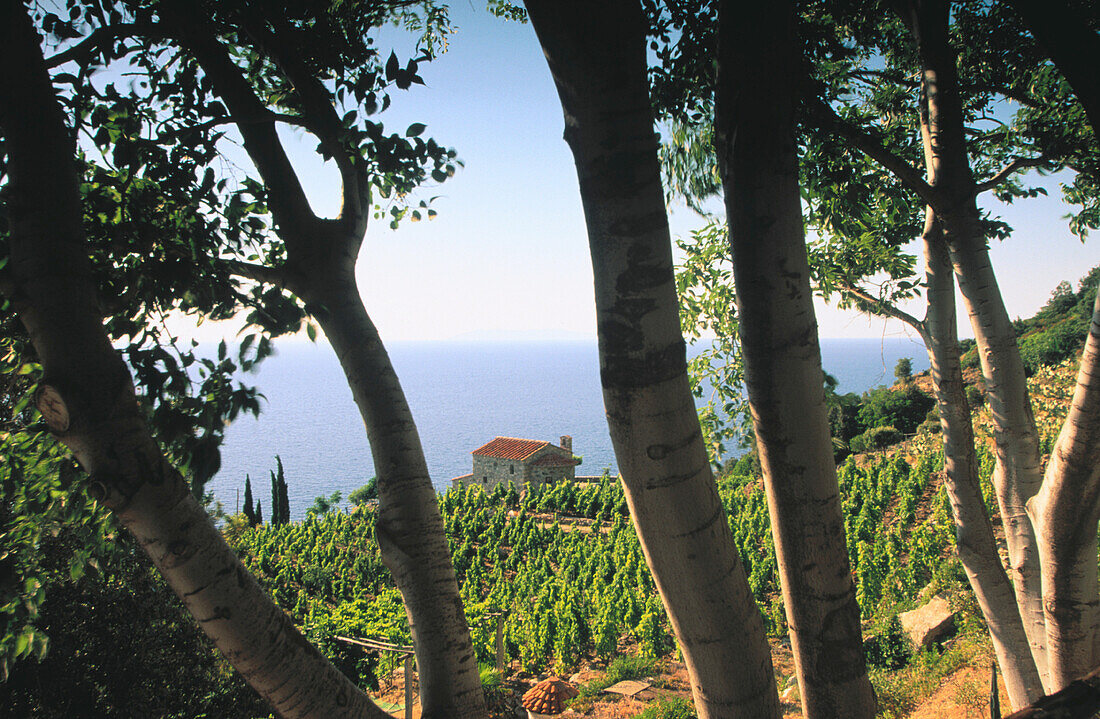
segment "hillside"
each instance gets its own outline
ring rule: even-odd
[[[574,714],[605,719],[650,711],[646,718],[690,716],[687,684],[666,619],[627,514],[622,490],[614,479],[584,485],[564,484],[522,495],[503,487],[490,496],[475,488],[444,494],[441,505],[484,683],[498,717],[512,716],[521,693],[550,672],[575,678],[583,693],[573,704]],[[954,552],[954,534],[944,490],[937,421],[928,416],[928,379],[901,377],[896,387],[873,390],[862,397],[836,397],[832,418],[850,434],[838,448],[838,469],[850,559],[863,616],[867,655],[884,717],[972,716],[984,701],[991,653],[983,623]],[[69,557],[83,535],[63,525],[43,543],[51,583],[37,623],[54,648],[39,661],[21,660],[0,688],[0,701],[15,716],[266,716],[266,710],[211,648],[130,541],[101,558],[102,570],[70,575]],[[343,511],[331,505],[306,521],[250,527],[239,516],[226,519],[223,530],[244,561],[313,642],[349,676],[391,704],[403,701],[404,673],[397,653],[368,653],[338,637],[366,638],[405,646],[410,640],[406,615],[374,542],[374,511],[367,504]],[[718,484],[730,525],[771,639],[776,677],[788,714],[797,715],[797,698],[763,487],[750,455],[723,471]],[[894,618],[935,593],[946,596],[957,613],[957,635],[923,653],[911,654]],[[1074,359],[1038,367],[1028,381],[1045,452],[1053,443],[1073,387]],[[1087,295],[1074,292],[1072,306],[1064,293],[1051,302],[1066,311],[1025,327],[1037,339],[1070,321]],[[992,466],[989,410],[974,403],[979,456],[986,478]],[[601,692],[612,680],[652,677],[646,690],[632,698]],[[505,672],[497,673],[497,622],[501,628]],[[986,500],[992,509],[991,488],[985,480]]]

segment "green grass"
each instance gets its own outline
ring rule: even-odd
[[[691,700],[681,697],[674,697],[657,701],[650,704],[638,715],[638,719],[695,719],[696,714],[694,705]]]
[[[502,699],[505,693],[504,689],[502,673],[492,665],[486,664],[479,664],[479,671],[481,683],[486,700],[491,705]]]
[[[897,671],[890,671],[873,667],[869,668],[869,674],[879,700],[879,716],[888,719],[900,719],[916,708],[918,704],[936,691],[944,678],[966,666],[988,664],[992,661],[992,649],[987,635],[958,636],[949,648],[941,652],[935,648],[914,654],[909,665]]]

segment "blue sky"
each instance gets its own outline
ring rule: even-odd
[[[552,80],[531,26],[498,20],[467,0],[451,7],[455,27],[447,53],[420,68],[426,85],[395,93],[391,108],[379,116],[389,131],[401,131],[413,122],[427,123],[426,135],[455,148],[466,166],[444,184],[422,188],[421,198],[435,197],[436,220],[404,224],[395,232],[380,220],[369,229],[357,271],[366,306],[386,341],[450,339],[457,336],[506,333],[594,336],[595,319],[587,241],[572,157],[562,138],[563,120]],[[1100,260],[1095,241],[1082,244],[1068,232],[1056,185],[1050,182],[1051,198],[1022,201],[999,214],[1017,229],[1015,236],[993,248],[993,259],[1011,317],[1028,316],[1039,308],[1062,278],[1074,282]],[[321,166],[313,152],[314,143],[304,142],[293,153],[316,210],[334,215],[339,195],[335,170]],[[818,316],[821,337],[891,337],[905,332],[899,324],[862,318],[849,311],[835,311],[819,303]],[[673,235],[684,235],[702,222],[691,210],[673,207],[670,212]],[[384,41],[403,38],[397,30],[384,34]],[[960,331],[969,327],[961,316]]]

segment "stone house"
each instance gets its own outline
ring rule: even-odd
[[[559,446],[543,441],[506,437],[498,437],[472,452],[474,470],[469,474],[453,478],[451,484],[457,488],[475,484],[488,493],[501,484],[513,483],[517,491],[562,481],[573,481],[575,477],[575,468],[578,463],[572,452],[572,440],[570,436],[561,436]]]

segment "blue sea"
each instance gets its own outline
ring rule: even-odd
[[[499,435],[557,442],[562,435],[572,435],[574,453],[584,458],[578,474],[598,475],[605,469],[617,470],[604,415],[595,341],[555,342],[428,342],[391,344],[390,354],[414,415],[434,485],[445,491],[451,478],[471,471],[471,451]],[[229,512],[239,508],[246,474],[251,476],[254,495],[264,506],[266,516],[270,505],[270,473],[279,454],[285,469],[292,517],[300,518],[316,496],[340,491],[345,497],[375,474],[365,431],[338,362],[327,344],[286,343],[248,379],[266,398],[259,418],[243,417],[227,428],[220,471],[207,486]],[[821,340],[824,369],[839,380],[839,392],[861,392],[880,385],[892,384],[894,366],[901,357],[912,358],[914,373],[927,368],[928,362],[923,346],[907,338]]]

